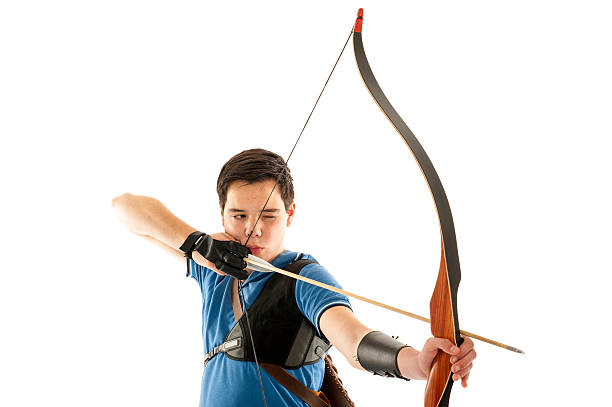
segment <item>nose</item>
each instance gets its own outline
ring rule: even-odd
[[[254,224],[256,218],[251,222],[247,224],[244,232],[247,237],[251,234],[251,230],[252,231],[252,237],[260,237],[261,235],[261,227],[258,221],[255,225],[255,227],[253,230],[253,222]]]

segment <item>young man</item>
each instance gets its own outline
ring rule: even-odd
[[[453,380],[460,380],[465,388],[475,354],[472,340],[467,337],[459,349],[446,339],[429,338],[420,351],[402,344],[383,333],[371,330],[355,317],[345,296],[276,274],[248,270],[243,259],[249,252],[279,268],[289,268],[301,263],[301,269],[292,271],[309,278],[339,287],[332,275],[311,256],[286,250],[283,245],[285,234],[293,219],[295,208],[292,179],[283,158],[266,150],[254,149],[237,154],[224,165],[218,179],[217,188],[224,231],[210,236],[197,231],[172,214],[163,204],[154,198],[124,194],[113,199],[113,206],[120,221],[132,232],[154,241],[183,261],[187,257],[188,274],[198,282],[203,296],[203,334],[206,365],[203,373],[200,406],[215,406],[263,405],[261,390],[257,369],[250,346],[250,338],[238,296],[238,279],[242,280],[242,291],[259,361],[277,364],[287,368],[290,373],[309,388],[316,391],[320,389],[324,373],[323,357],[329,343],[337,348],[355,368],[393,377],[426,380],[433,359],[439,350],[452,355]],[[307,404],[261,369],[263,387],[268,406],[303,406]],[[258,216],[273,188],[273,192],[259,220]]]

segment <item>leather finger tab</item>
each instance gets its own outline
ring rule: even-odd
[[[241,257],[245,257],[249,255],[251,252],[249,248],[235,242],[229,242],[228,249],[230,251],[234,254]]]
[[[243,259],[242,257],[238,257],[231,253],[225,253],[223,257],[223,261],[230,266],[238,269],[242,269],[246,268],[247,264]]]

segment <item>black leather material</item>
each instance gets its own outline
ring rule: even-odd
[[[397,363],[397,356],[400,350],[408,346],[389,336],[379,331],[374,331],[367,334],[361,341],[358,347],[357,354],[358,360],[362,367],[368,371],[380,376],[400,378],[410,380],[401,376]]]
[[[251,252],[247,247],[232,241],[222,241],[213,239],[212,237],[202,232],[193,232],[185,241],[179,249],[184,252],[187,258],[191,258],[193,251],[196,251],[209,261],[213,263],[218,270],[240,280],[244,280],[248,277],[248,273],[244,270],[247,265],[244,259]]]
[[[295,288],[296,280],[279,274],[274,274],[267,281],[260,295],[248,309],[248,316],[259,362],[278,365],[287,369],[295,369],[305,365],[315,363],[321,360],[331,345],[317,335],[316,329],[301,313],[295,299]],[[237,338],[242,338],[242,346],[225,352],[228,357],[235,360],[248,361],[255,361],[245,315],[244,313],[227,336],[225,342]],[[298,275],[303,267],[315,261],[309,260],[299,260],[283,268]]]

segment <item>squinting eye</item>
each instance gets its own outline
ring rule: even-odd
[[[236,219],[242,219],[246,216],[244,215],[234,215],[233,218]]]

